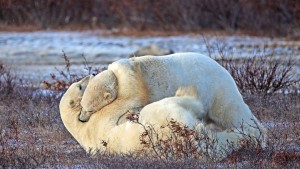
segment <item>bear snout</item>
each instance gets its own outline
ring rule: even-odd
[[[87,122],[89,119],[91,114],[89,112],[82,110],[81,109],[78,119],[80,122]]]

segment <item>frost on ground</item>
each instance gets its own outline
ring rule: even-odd
[[[190,158],[186,158],[183,160],[171,160],[164,161],[157,157],[149,156],[146,154],[136,156],[132,155],[100,154],[93,157],[89,156],[73,138],[64,127],[59,116],[58,105],[60,98],[55,95],[46,95],[40,92],[33,92],[34,90],[28,93],[28,89],[24,88],[20,88],[9,95],[5,95],[4,92],[0,92],[0,117],[2,121],[0,125],[0,168],[116,168],[186,168],[299,168],[300,163],[299,134],[300,128],[299,95],[294,94],[284,95],[276,94],[268,96],[244,94],[244,97],[246,102],[255,115],[268,127],[268,146],[265,150],[246,148],[236,152],[231,156],[219,162],[208,160],[204,162],[198,159]]]
[[[40,32],[18,33],[8,33],[0,32],[0,60],[9,65],[14,69],[16,73],[26,80],[33,81],[41,81],[48,77],[51,72],[55,72],[54,67],[62,68],[65,61],[61,58],[63,50],[74,64],[82,65],[83,60],[82,55],[94,66],[102,67],[112,62],[121,58],[125,58],[141,47],[154,44],[167,49],[171,49],[175,52],[199,52],[216,58],[220,58],[220,50],[230,53],[230,56],[234,58],[242,58],[261,54],[274,56],[278,59],[284,59],[291,56],[299,66],[300,56],[300,41],[291,41],[281,38],[252,37],[248,36],[237,36],[185,35],[162,37],[139,37],[105,36],[101,35],[101,31],[90,31],[86,32]],[[83,68],[78,66],[74,68],[80,72]]]
[[[73,63],[71,73],[86,74],[84,68],[82,54],[93,67],[97,66],[102,67],[118,59],[127,57],[138,48],[152,44],[156,44],[164,48],[171,49],[176,52],[184,52],[189,51],[203,53],[218,58],[224,52],[237,59],[262,54],[266,56],[270,55],[277,59],[285,60],[291,56],[300,74],[300,41],[289,41],[284,39],[240,36],[213,36],[187,35],[164,37],[123,37],[101,36],[101,32],[34,32],[32,33],[0,33],[0,61],[4,62],[4,66],[10,66],[12,71],[21,79],[30,83],[21,83],[17,85],[8,79],[3,82],[10,82],[0,84],[0,137],[0,168],[128,168],[285,168],[299,168],[300,162],[299,136],[300,126],[300,110],[299,93],[288,93],[284,95],[279,93],[257,94],[242,93],[245,101],[255,115],[268,129],[268,139],[269,145],[266,150],[258,150],[245,147],[241,150],[233,153],[233,155],[220,162],[210,162],[200,163],[199,160],[187,159],[183,161],[171,160],[166,162],[159,159],[144,155],[136,157],[129,155],[120,156],[112,154],[102,154],[95,157],[90,157],[71,136],[62,124],[59,113],[58,106],[61,96],[60,92],[32,88],[32,83],[50,79],[50,73],[57,72],[54,68],[63,69],[66,63],[62,57],[64,51]],[[7,91],[6,85],[13,88]]]

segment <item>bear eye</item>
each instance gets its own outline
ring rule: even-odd
[[[81,89],[82,91],[82,86],[81,85],[78,86],[80,91]]]

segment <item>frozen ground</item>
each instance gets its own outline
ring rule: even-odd
[[[176,52],[196,52],[208,54],[207,43],[212,47],[211,54],[214,58],[219,56],[217,48],[223,48],[225,52],[231,53],[234,58],[241,58],[249,56],[253,56],[254,53],[258,54],[263,52],[268,55],[274,53],[276,58],[285,59],[290,55],[299,67],[300,61],[300,41],[289,41],[285,39],[273,38],[241,36],[211,36],[191,35],[186,35],[163,37],[124,37],[102,36],[100,31],[93,32],[41,32],[19,33],[8,33],[0,32],[0,60],[6,64],[11,66],[16,73],[24,79],[32,81],[42,81],[46,78],[49,79],[49,73],[55,72],[55,67],[59,68],[63,67],[62,51],[64,51],[71,60],[73,64],[80,65],[83,61],[82,54],[92,65],[103,66],[118,59],[127,57],[136,50],[141,47],[152,44],[156,44],[164,48],[171,49]],[[75,66],[75,69],[82,70],[82,67]]]
[[[286,60],[290,55],[298,67],[298,73],[300,73],[300,41],[289,41],[285,39],[274,39],[259,37],[235,36],[208,36],[204,39],[201,35],[186,35],[166,37],[124,37],[102,36],[100,32],[44,32],[22,33],[0,33],[0,60],[11,67],[22,79],[38,83],[50,79],[50,73],[56,72],[55,67],[59,69],[64,68],[64,62],[61,56],[63,50],[68,55],[78,71],[82,71],[82,53],[92,65],[104,66],[113,61],[126,57],[140,47],[152,44],[156,44],[162,47],[171,49],[177,52],[183,52],[190,51],[208,54],[207,44],[212,45],[211,56],[218,57],[217,45],[225,51],[231,54],[236,58],[241,58],[264,52],[266,55],[274,53],[275,58]],[[45,90],[35,90],[32,96],[23,95],[22,92],[11,95],[4,94],[0,107],[0,113],[4,128],[2,132],[2,154],[4,159],[15,160],[24,160],[29,166],[34,164],[38,160],[46,165],[62,168],[68,165],[73,168],[82,168],[88,164],[87,168],[106,168],[104,164],[115,163],[122,167],[137,163],[136,159],[131,160],[127,158],[96,158],[97,162],[95,165],[95,158],[88,157],[77,142],[73,140],[63,127],[58,114],[58,104],[53,97],[41,97],[41,95],[60,97],[56,92]],[[216,163],[217,168],[243,168],[244,166],[265,168],[269,166],[273,167],[276,154],[287,154],[281,157],[287,162],[291,153],[295,152],[296,160],[292,160],[291,165],[298,166],[299,162],[299,113],[299,95],[279,95],[275,94],[270,97],[251,95],[246,95],[247,102],[252,110],[269,130],[270,149],[265,152],[257,152],[249,155],[241,156],[237,162]],[[279,168],[284,166],[275,164],[275,168]]]

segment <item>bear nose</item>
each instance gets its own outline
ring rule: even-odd
[[[84,120],[81,120],[79,117],[78,119],[79,121],[83,123],[88,122]]]
[[[78,119],[79,121],[85,123],[83,122],[87,122],[87,120],[83,120],[81,117],[81,115],[85,113],[81,108],[80,114],[78,115]]]

